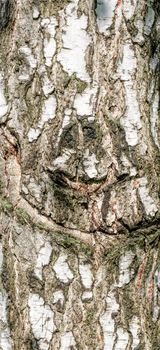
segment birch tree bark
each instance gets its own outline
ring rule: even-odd
[[[159,236],[160,232],[159,173],[159,153],[158,118],[159,96],[158,82],[160,22],[158,0],[59,0],[1,0],[0,5],[0,213],[0,350],[153,350],[160,350],[160,265]]]

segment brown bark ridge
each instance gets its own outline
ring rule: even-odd
[[[0,218],[0,350],[160,350],[160,255],[159,246],[160,224],[159,179],[159,150],[160,146],[158,117],[159,103],[159,53],[160,11],[158,1],[150,0],[100,0],[63,0],[59,1],[31,0],[1,0],[0,8]]]

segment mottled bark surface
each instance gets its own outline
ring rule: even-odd
[[[93,350],[160,350],[160,260],[159,243],[160,228],[159,177],[159,137],[158,117],[159,97],[158,78],[160,22],[158,1],[114,0],[70,0],[53,1],[37,0],[3,0],[0,4],[0,213],[0,350]]]

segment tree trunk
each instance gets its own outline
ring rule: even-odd
[[[1,233],[0,240],[0,350],[88,350],[160,350],[160,267],[159,262],[160,206],[158,194],[159,167],[158,108],[159,101],[158,78],[159,0],[96,0],[1,0],[0,11],[0,178]]]

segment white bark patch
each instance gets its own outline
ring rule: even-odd
[[[26,190],[29,190],[32,195],[33,196],[34,196],[36,200],[40,203],[41,201],[42,188],[41,187],[35,179],[31,177],[29,180],[28,189]]]
[[[4,85],[4,81],[2,73],[0,73],[0,119],[6,115],[8,111],[8,107],[6,98],[4,93],[5,91]]]
[[[115,347],[115,350],[126,350],[127,348],[129,338],[129,334],[122,328],[118,328],[117,331],[117,339]]]
[[[135,22],[135,26],[138,30],[138,32],[133,41],[140,44],[143,44],[145,39],[144,38],[143,34],[144,30],[144,21],[141,19],[137,19]]]
[[[61,51],[57,57],[63,67],[65,71],[67,71],[69,75],[76,73],[79,78],[86,81],[90,81],[89,75],[86,70],[85,54],[87,48],[90,43],[90,37],[87,33],[86,28],[87,30],[87,18],[84,14],[78,18],[77,15],[77,8],[78,0],[77,0],[69,4],[66,8],[66,14],[65,23],[66,23],[63,27],[62,42],[63,42]]]
[[[63,121],[62,126],[62,130],[69,125],[70,121],[70,116],[69,115],[65,115]]]
[[[88,149],[85,151],[83,163],[85,170],[85,171],[90,178],[92,178],[96,177],[98,173],[96,168],[96,164],[98,164],[98,162],[96,158],[96,155],[94,153],[90,155],[89,154],[89,149]]]
[[[38,341],[40,350],[48,350],[49,348],[50,342],[52,338],[53,333],[56,329],[56,327],[53,320],[54,315],[52,311],[49,306],[44,304],[44,300],[37,294],[30,294],[29,297],[28,304],[30,309],[29,310],[30,320],[32,328],[33,333],[35,337]]]
[[[34,6],[33,9],[33,14],[32,12],[33,19],[38,19],[40,15],[40,13],[37,7]]]
[[[30,80],[30,78],[29,74],[28,74],[24,72],[25,73],[20,74],[18,78],[18,80],[23,81],[21,82],[26,82]]]
[[[133,50],[130,42],[128,42],[124,45],[123,52],[123,59],[121,64],[119,65],[118,72],[120,75],[121,80],[124,81],[124,84],[126,92],[126,110],[124,115],[121,119],[121,123],[124,128],[128,145],[132,146],[136,146],[138,142],[138,137],[139,129],[141,129],[141,125],[139,105],[137,100],[136,91],[133,86],[132,75],[135,74],[136,69],[137,65],[137,61]]]
[[[98,0],[97,3],[96,13],[97,17],[97,23],[99,30],[100,33],[107,33],[107,31],[111,25],[113,20],[115,8],[116,8],[117,0],[109,0],[111,1],[105,0]]]
[[[62,132],[63,132],[63,129],[69,125],[70,121],[71,111],[72,113],[71,109],[66,109],[65,112],[64,118],[62,123],[62,127],[60,128],[59,133],[57,139],[56,145],[58,146]]]
[[[66,253],[65,255],[60,255],[53,267],[54,272],[55,270],[56,276],[60,281],[64,283],[68,283],[72,281],[73,277],[74,277],[72,272],[69,267],[68,263],[66,262],[67,258],[67,257]]]
[[[119,305],[116,300],[113,292],[109,292],[109,293],[106,299],[107,307],[106,311],[100,318],[100,323],[103,330],[104,340],[104,350],[109,350],[113,349],[114,342],[116,337],[115,328],[115,322],[112,316],[112,314],[118,312],[119,308]]]
[[[134,75],[137,66],[137,62],[132,46],[130,41],[129,41],[125,43],[123,49],[123,56],[122,63],[119,65],[118,72],[120,75],[122,81],[131,81],[132,75],[133,73]]]
[[[93,295],[94,294],[90,291],[85,291],[84,293],[83,291],[82,297],[82,301],[87,301],[92,299]]]
[[[36,265],[34,271],[35,275],[41,280],[42,280],[42,273],[43,267],[49,264],[50,258],[52,252],[52,248],[50,244],[47,241],[44,246],[40,249],[37,260]]]
[[[42,110],[42,116],[40,122],[38,123],[38,127],[41,128],[43,128],[44,124],[51,119],[53,119],[55,117],[56,105],[57,105],[55,96],[53,95],[52,95],[48,97],[49,98],[45,100]]]
[[[119,263],[119,281],[118,286],[121,287],[128,283],[129,283],[130,280],[132,276],[131,277],[131,273],[129,269],[129,268],[133,260],[134,256],[134,254],[130,251],[128,252],[122,256],[121,257]]]
[[[144,32],[147,36],[148,35],[152,32],[151,31],[154,21],[155,17],[155,13],[153,9],[151,9],[153,8],[149,6],[148,9],[145,21]]]
[[[31,128],[29,131],[28,136],[29,142],[33,142],[33,141],[37,140],[37,139],[39,136],[41,132],[41,131],[42,130],[38,129]]]
[[[123,125],[125,130],[127,143],[131,146],[135,146],[138,142],[138,130],[141,129],[140,115],[138,101],[137,103],[136,93],[137,92],[133,91],[132,87],[133,86],[128,83],[125,83],[126,92],[126,96],[127,108],[126,115],[123,116],[125,117],[121,120],[122,124]]]
[[[123,8],[123,13],[127,20],[131,19],[134,14],[136,8],[137,2],[137,0],[123,0],[122,4]]]
[[[47,122],[50,120],[55,118],[55,114],[57,103],[56,104],[56,99],[54,95],[50,95],[44,102],[44,104],[42,108],[42,113],[40,121],[39,121],[36,130],[35,128],[31,128],[28,133],[28,136],[29,142],[33,142],[34,141],[38,138],[41,133],[41,131],[43,128],[46,122]]]
[[[130,331],[132,335],[132,342],[131,349],[134,350],[137,348],[140,342],[140,336],[139,338],[140,328],[139,321],[137,317],[138,316],[133,316],[133,317],[130,323]]]
[[[7,296],[5,291],[3,290],[4,291],[0,292],[0,349],[5,350],[12,350],[11,340],[10,336],[10,332],[8,327],[7,318]]]
[[[42,89],[45,96],[46,97],[54,91],[54,85],[52,81],[51,83],[51,81],[48,77],[46,72],[45,71],[42,73],[43,77],[42,80],[43,78],[43,84]]]
[[[56,166],[60,168],[70,159],[71,155],[75,153],[75,151],[71,149],[63,149],[63,154],[55,159],[53,162],[53,165]]]
[[[71,332],[67,332],[62,335],[61,340],[61,345],[60,350],[70,350],[71,346],[74,346],[72,347],[76,346],[75,340],[72,332],[70,331]]]
[[[159,92],[157,91],[158,92],[154,95],[153,100],[153,102],[151,110],[151,130],[154,141],[157,147],[160,149],[160,144],[158,139],[158,135],[157,131],[158,127],[158,117],[159,101]]]
[[[54,292],[53,297],[53,304],[55,304],[59,302],[60,302],[60,303],[62,307],[64,303],[64,295],[62,290],[57,290],[59,291]]]
[[[31,69],[35,69],[37,65],[37,61],[32,53],[31,47],[30,49],[28,46],[24,46],[19,48],[19,52],[24,55],[31,68]]]
[[[45,62],[46,66],[51,67],[52,65],[52,60],[54,55],[56,51],[56,42],[55,38],[56,32],[57,21],[55,17],[49,17],[51,18],[43,19],[41,23],[42,28],[45,28],[45,35],[46,37],[44,39],[44,52]],[[49,39],[48,37],[49,35]]]
[[[149,189],[147,187],[148,182],[146,178],[144,177],[140,179],[139,178],[140,184],[138,190],[142,203],[144,206],[145,211],[147,215],[151,216],[155,216],[155,215],[158,210],[158,209],[152,198],[149,193]]]
[[[83,285],[86,289],[91,289],[93,281],[93,278],[91,270],[91,266],[88,264],[79,264],[79,270],[81,278]]]
[[[93,112],[95,101],[97,91],[97,87],[92,87],[94,88],[87,87],[83,93],[81,94],[77,94],[75,98],[74,104],[74,108],[76,108],[77,112],[78,115],[82,116],[87,115],[85,116],[89,116],[93,114]]]

